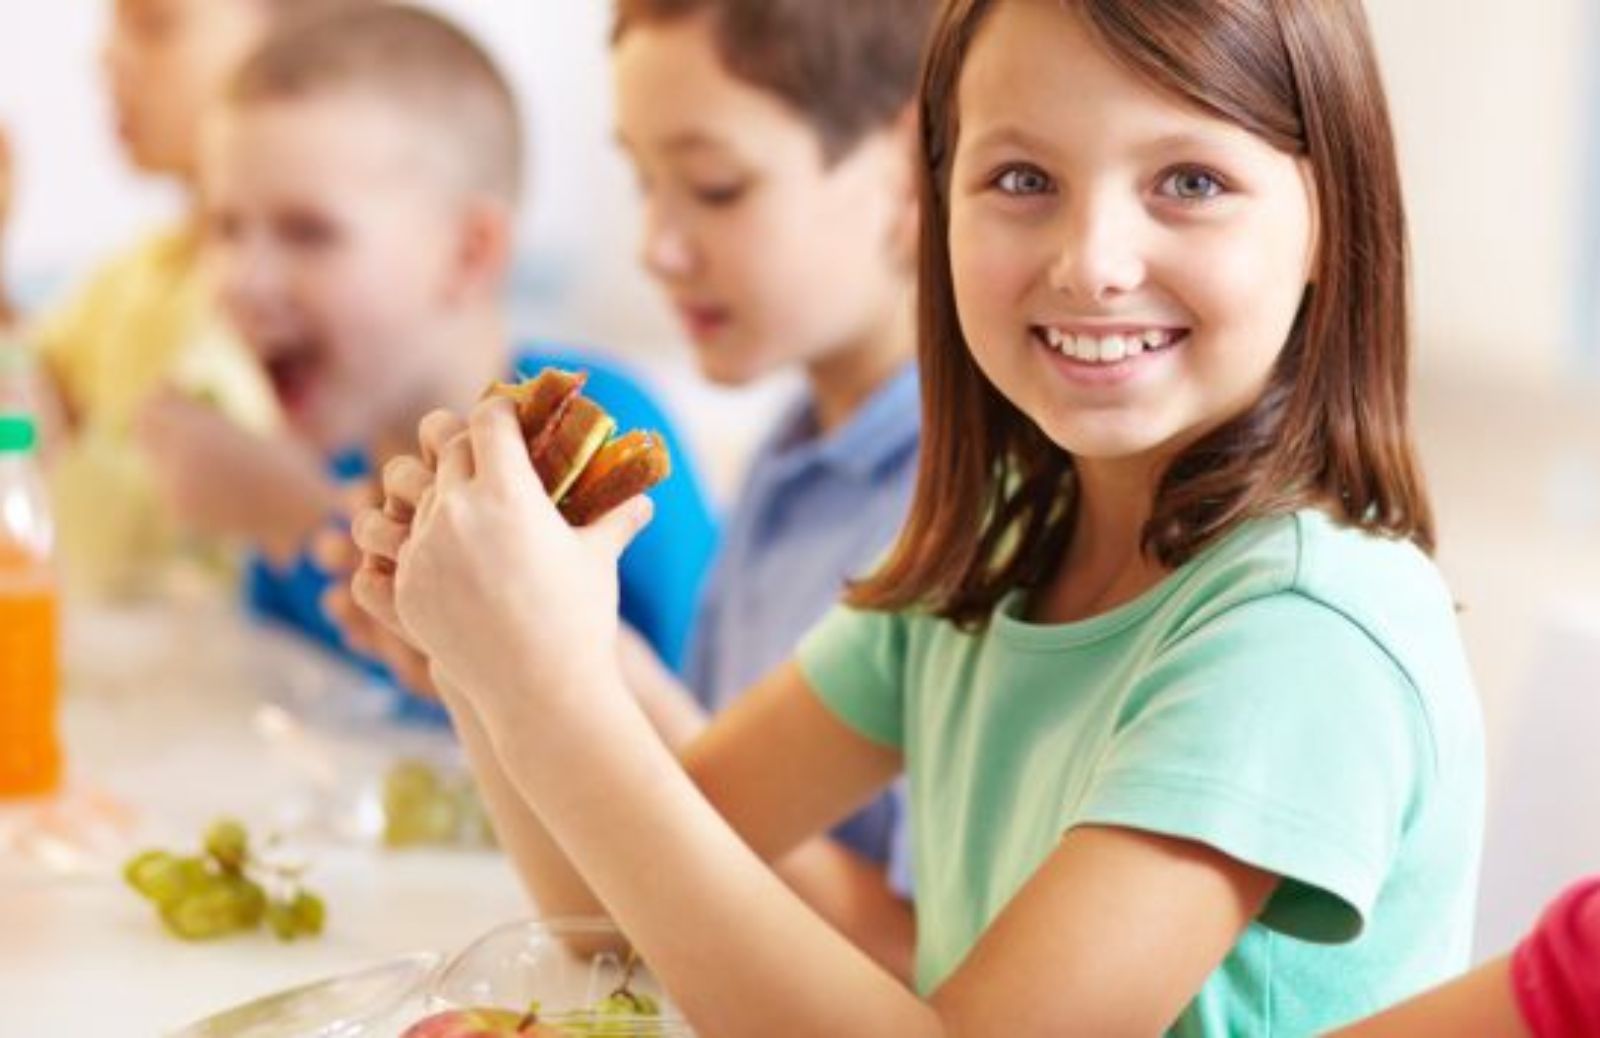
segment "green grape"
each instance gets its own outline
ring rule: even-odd
[[[141,894],[153,900],[159,900],[157,891],[161,888],[161,880],[171,873],[176,863],[176,857],[168,852],[159,850],[148,850],[137,855],[124,864],[123,877],[130,886]]]
[[[149,851],[135,857],[125,866],[124,875],[129,885],[159,906],[165,906],[198,890],[211,878],[203,860],[197,857],[179,857],[163,851]]]
[[[240,929],[251,930],[256,929],[263,920],[267,903],[265,892],[260,884],[241,874],[226,874],[220,877],[220,881],[233,897],[236,920]]]
[[[281,940],[292,941],[303,936],[318,936],[323,930],[326,912],[324,904],[320,897],[302,889],[296,893],[292,899],[281,901],[271,901],[266,905],[265,918],[270,930]]]
[[[239,893],[225,885],[218,877],[213,877],[212,882],[161,907],[161,918],[172,933],[185,940],[207,940],[216,938],[241,929]]]
[[[383,797],[385,824],[383,839],[386,846],[395,847],[452,843],[462,823],[461,810],[453,791],[446,787],[433,767],[419,760],[402,760],[391,769],[385,779]]]
[[[385,804],[402,805],[430,799],[439,792],[440,786],[438,774],[432,767],[423,761],[408,759],[397,762],[385,776],[383,797]]]
[[[305,890],[301,890],[295,895],[289,907],[301,935],[314,936],[322,934],[326,915],[325,905],[320,897]]]
[[[298,924],[294,913],[287,902],[273,900],[268,902],[265,909],[264,917],[269,929],[281,941],[293,941],[298,935]]]
[[[453,841],[461,822],[457,802],[447,794],[435,792],[422,799],[387,805],[384,841],[387,846],[398,847],[445,844]]]
[[[232,872],[240,872],[248,858],[248,835],[242,824],[232,819],[221,819],[211,825],[204,837],[204,849],[223,869]]]

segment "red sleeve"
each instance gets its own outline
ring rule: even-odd
[[[1519,1007],[1535,1038],[1600,1038],[1600,876],[1573,886],[1547,910],[1536,929],[1516,949],[1512,967],[1513,984]]]

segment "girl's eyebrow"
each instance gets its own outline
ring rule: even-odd
[[[1053,144],[1046,138],[1013,124],[1001,124],[975,135],[969,147],[973,150],[985,150],[1004,147],[1014,147],[1025,151],[1053,153],[1055,149]]]
[[[1190,131],[1179,131],[1173,133],[1165,134],[1140,144],[1137,149],[1141,154],[1163,154],[1178,151],[1196,151],[1215,152],[1221,150],[1231,150],[1230,142],[1222,135],[1198,133]]]
[[[1187,151],[1206,151],[1231,150],[1231,142],[1221,135],[1180,130],[1153,137],[1134,146],[1133,151],[1142,156]],[[1035,153],[1053,154],[1059,149],[1048,137],[1035,133],[1015,124],[1002,124],[976,134],[970,146],[972,150],[1012,147]]]

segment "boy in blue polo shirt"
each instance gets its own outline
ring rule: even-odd
[[[304,552],[310,534],[343,509],[337,482],[368,475],[384,457],[414,448],[417,421],[430,408],[466,406],[491,382],[531,374],[549,364],[588,371],[587,394],[626,427],[658,429],[674,455],[674,475],[654,491],[658,519],[624,562],[622,609],[625,619],[668,664],[678,664],[716,534],[690,458],[662,410],[625,369],[587,352],[509,348],[501,302],[521,174],[520,125],[510,88],[482,50],[462,32],[431,13],[386,5],[362,5],[280,35],[247,61],[206,135],[203,168],[212,248],[228,314],[260,357],[293,430],[315,453],[257,440],[226,426],[204,408],[168,399],[146,433],[159,441],[168,495],[193,524],[245,535],[261,550],[248,578],[254,610],[347,653],[345,640],[319,607],[330,577]],[[407,698],[402,710],[433,709]]]
[[[644,266],[676,305],[704,375],[720,384],[741,385],[782,369],[804,375],[804,390],[760,446],[725,527],[724,542],[702,600],[685,670],[686,684],[704,710],[719,711],[774,666],[790,657],[802,636],[889,545],[906,513],[917,465],[920,413],[914,354],[913,254],[918,220],[911,165],[911,107],[923,36],[935,5],[925,0],[860,3],[836,0],[766,10],[752,0],[621,0],[613,36],[618,134],[645,186]],[[834,832],[839,844],[887,870],[891,891],[904,898],[910,891],[902,794],[880,797]]]

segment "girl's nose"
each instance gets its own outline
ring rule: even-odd
[[[1132,292],[1141,286],[1146,276],[1146,265],[1140,245],[1137,219],[1112,200],[1085,198],[1072,207],[1061,231],[1060,246],[1049,273],[1051,289],[1085,302],[1098,303]]]

